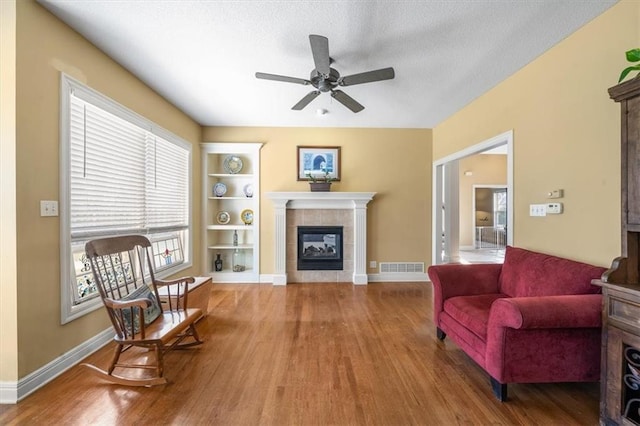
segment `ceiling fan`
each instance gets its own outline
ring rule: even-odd
[[[346,107],[355,113],[362,111],[365,107],[337,87],[350,86],[360,84],[391,79],[395,78],[395,73],[392,67],[365,72],[342,77],[336,69],[329,67],[333,61],[329,54],[328,38],[320,35],[309,35],[310,44],[316,69],[312,69],[309,80],[305,79],[272,74],[256,72],[256,78],[277,81],[313,86],[316,90],[311,91],[292,107],[293,110],[301,110],[323,92],[331,92],[331,96]]]

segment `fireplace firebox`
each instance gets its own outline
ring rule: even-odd
[[[343,227],[339,226],[300,226],[297,228],[298,234],[298,249],[297,270],[343,270]]]

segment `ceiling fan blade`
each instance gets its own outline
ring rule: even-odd
[[[340,86],[347,86],[391,79],[395,78],[395,73],[393,67],[387,68],[371,71],[355,74],[348,76],[343,77],[339,83]]]
[[[355,113],[362,111],[365,107],[363,106],[341,90],[335,90],[331,92],[331,96],[339,102]]]
[[[298,84],[307,85],[311,83],[309,80],[298,78],[278,75],[258,72],[255,73],[256,78],[283,82],[294,83]]]
[[[311,91],[296,104],[290,109],[295,110],[301,110],[305,107],[318,96],[322,93],[319,91]]]
[[[324,76],[329,76],[330,61],[328,41],[328,38],[323,36],[317,35],[309,35],[310,43],[316,71],[320,74]]]

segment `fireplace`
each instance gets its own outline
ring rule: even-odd
[[[297,270],[343,270],[343,226],[299,226],[297,229]]]
[[[273,285],[285,285],[289,282],[299,283],[304,282],[351,282],[355,284],[367,284],[366,261],[367,204],[373,199],[375,192],[267,192],[266,196],[272,200],[274,205],[274,260]],[[330,271],[297,270],[297,226],[343,226],[343,269]]]

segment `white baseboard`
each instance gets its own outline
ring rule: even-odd
[[[271,274],[260,274],[259,277],[259,281],[261,284],[264,283],[273,283],[273,275]]]
[[[16,382],[0,382],[0,404],[14,404],[35,391],[81,361],[88,356],[112,341],[114,332],[112,326],[91,338],[37,370]]]
[[[429,281],[427,273],[388,273],[384,272],[386,273],[370,274],[369,273],[368,278],[369,282],[425,282]]]
[[[368,274],[367,276],[368,282],[429,282],[428,275],[425,273],[380,273],[378,274]],[[273,275],[263,274],[260,277],[260,283],[270,283],[275,285]]]

